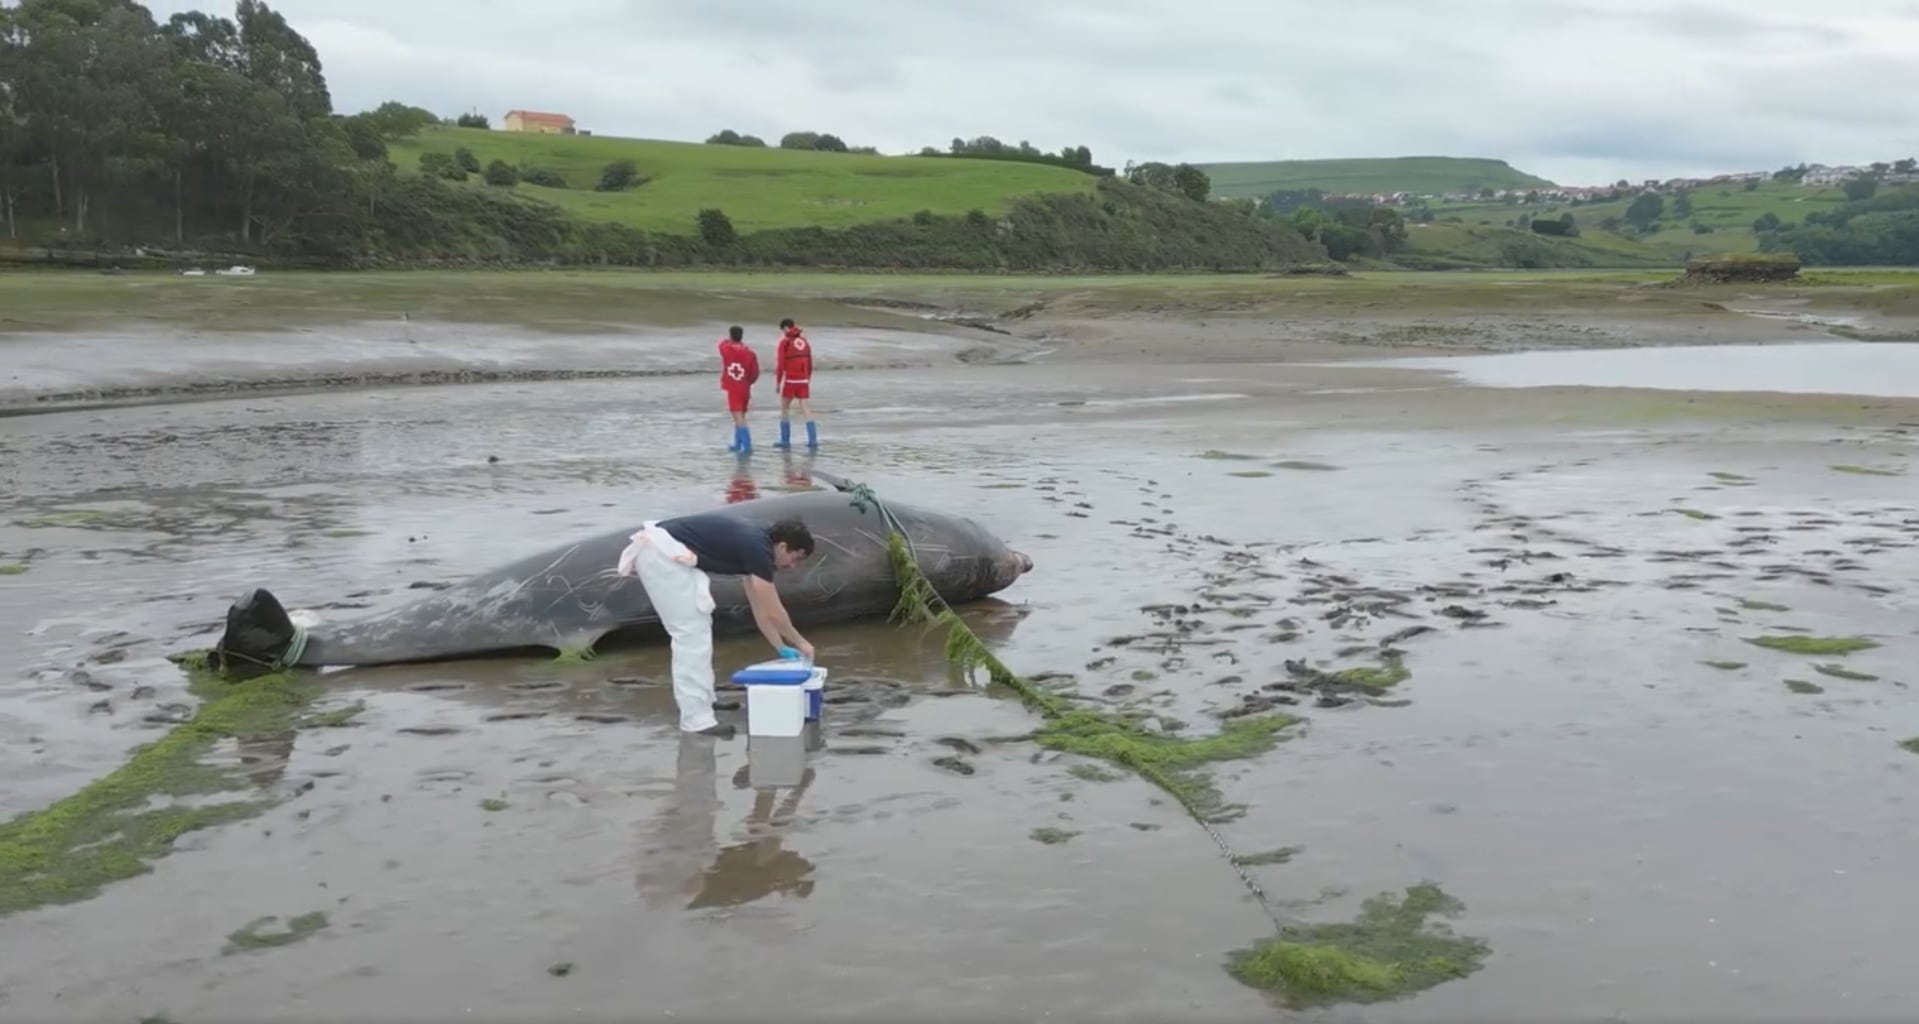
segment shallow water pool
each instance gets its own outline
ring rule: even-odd
[[[1673,346],[1620,349],[1536,351],[1467,356],[1393,359],[1352,365],[1442,370],[1456,375],[1468,384],[1497,387],[1579,386],[1682,390],[1852,394],[1885,397],[1919,397],[1919,342],[1817,342],[1776,345]]]

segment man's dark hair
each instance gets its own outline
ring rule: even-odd
[[[795,321],[791,318],[783,318],[779,325],[782,330],[796,326]]]
[[[730,339],[737,342],[743,340],[743,327],[738,325],[734,325],[729,328],[728,332]]]
[[[795,518],[778,521],[767,529],[769,539],[775,543],[784,543],[790,550],[803,554],[810,555],[814,549],[814,539],[809,529],[801,520]]]

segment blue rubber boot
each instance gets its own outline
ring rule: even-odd
[[[780,422],[779,439],[776,446],[783,449],[791,448],[790,439],[791,426],[790,421],[783,418]]]
[[[741,428],[736,425],[733,433],[733,437],[727,448],[728,452],[736,452],[740,450]]]
[[[816,423],[811,420],[806,421],[807,443],[807,448],[817,449],[819,445],[817,433]]]
[[[743,426],[739,428],[739,441],[738,452],[742,454],[748,454],[752,451],[750,432],[750,428]]]

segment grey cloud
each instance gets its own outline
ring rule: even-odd
[[[1903,96],[1919,94],[1919,11],[1907,0],[1856,0],[1817,10],[1792,0],[1402,0],[1286,0],[1262,5],[1243,0],[979,0],[907,3],[878,0],[540,0],[541,29],[521,29],[518,0],[281,0],[273,5],[319,46],[338,105],[353,110],[396,97],[445,113],[476,107],[496,118],[514,106],[563,109],[600,134],[699,139],[725,126],[770,138],[807,128],[898,153],[984,133],[1049,148],[1085,143],[1102,163],[1444,153],[1505,158],[1524,169],[1569,168],[1606,179],[1646,172],[1767,167],[1801,159],[1835,162],[1886,157],[1919,133]],[[229,13],[231,3],[149,3],[158,17],[189,6]]]

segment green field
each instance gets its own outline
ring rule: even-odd
[[[1215,196],[1230,198],[1263,196],[1277,190],[1300,190],[1314,188],[1331,193],[1409,192],[1423,194],[1475,192],[1482,188],[1551,188],[1554,183],[1517,170],[1497,159],[1418,156],[1405,157],[1218,163],[1197,165],[1211,177]]]
[[[1645,237],[1625,238],[1600,230],[1598,225],[1608,217],[1623,218],[1632,198],[1588,205],[1430,202],[1429,206],[1440,219],[1459,217],[1465,226],[1501,227],[1523,213],[1537,218],[1556,218],[1563,212],[1571,212],[1582,233],[1579,241],[1613,247],[1623,242],[1630,248],[1655,250],[1675,262],[1691,255],[1757,251],[1757,237],[1750,228],[1755,219],[1769,211],[1787,223],[1800,223],[1808,213],[1834,209],[1846,200],[1840,187],[1809,187],[1787,182],[1764,181],[1752,192],[1737,184],[1706,186],[1690,190],[1692,213],[1686,218],[1673,214],[1674,196],[1665,196],[1666,211],[1657,222],[1661,230]],[[1691,226],[1695,221],[1714,230],[1697,234]]]
[[[1359,316],[1482,315],[1581,309],[1604,314],[1700,313],[1702,289],[1646,288],[1677,276],[1667,269],[1423,272],[1366,271],[1345,276],[1238,274],[1053,276],[976,274],[590,270],[546,271],[452,270],[341,272],[266,272],[251,278],[184,278],[165,272],[112,276],[83,271],[0,271],[0,334],[138,326],[199,331],[264,331],[381,320],[443,321],[569,332],[629,332],[646,327],[709,327],[715,322],[771,323],[788,314],[811,323],[900,325],[897,313],[856,310],[848,305],[874,299],[980,311],[1007,311],[1039,302],[1061,316],[1172,315],[1271,310],[1289,315]],[[1919,316],[1919,269],[1833,270],[1784,285],[1727,286],[1743,295],[1796,299],[1811,309],[1870,310],[1890,315]]]
[[[1631,268],[1676,267],[1681,262],[1666,251],[1614,233],[1590,229],[1575,238],[1552,237],[1510,227],[1436,222],[1408,225],[1407,255],[1442,268],[1453,265],[1514,267],[1513,253],[1537,252],[1551,255],[1548,266],[1564,268]]]
[[[997,161],[829,153],[591,136],[563,136],[435,126],[390,145],[391,159],[405,172],[416,172],[419,153],[467,147],[483,165],[497,158],[515,166],[545,167],[561,175],[570,187],[562,190],[522,184],[513,186],[515,193],[549,202],[585,219],[622,223],[639,229],[684,234],[695,232],[698,210],[721,208],[740,232],[789,227],[838,227],[909,216],[921,210],[960,216],[975,208],[997,215],[1019,196],[1040,193],[1092,193],[1095,177],[1051,166]],[[593,191],[606,164],[619,159],[632,159],[648,182],[619,194]],[[472,188],[486,188],[477,174],[468,179]]]

